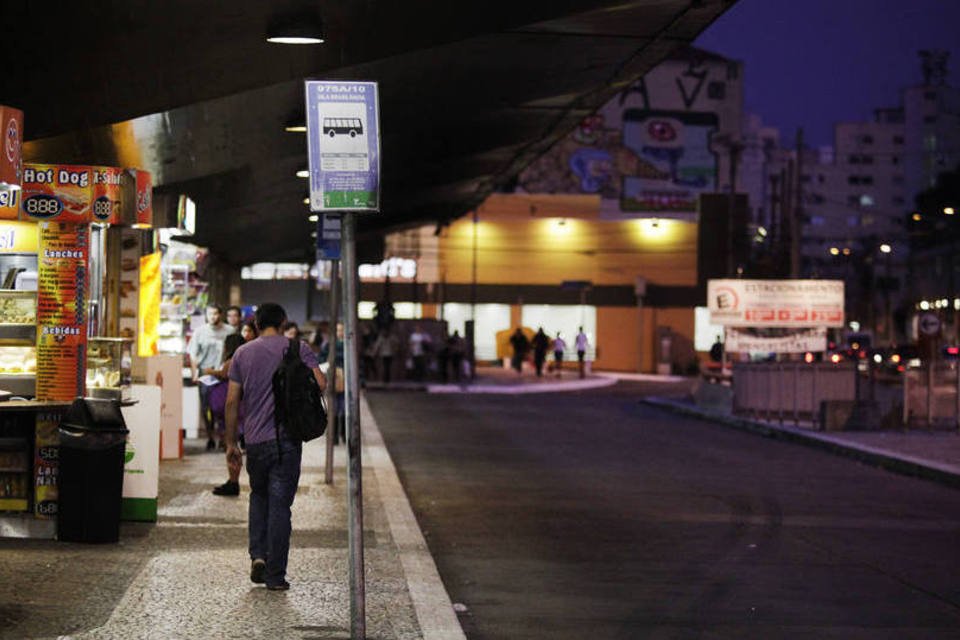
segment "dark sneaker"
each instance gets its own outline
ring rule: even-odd
[[[264,559],[254,559],[251,564],[250,578],[253,583],[261,584],[265,583],[265,575],[266,567]]]
[[[222,485],[216,486],[213,490],[213,494],[220,496],[239,496],[240,490],[238,482],[229,481],[229,480]]]
[[[285,591],[290,589],[290,585],[286,580],[276,584],[271,584],[267,585],[267,590],[278,591]]]

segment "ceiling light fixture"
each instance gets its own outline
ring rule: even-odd
[[[315,14],[300,14],[289,16],[282,16],[272,20],[267,30],[267,42],[278,44],[320,44],[324,42],[323,28],[321,19]]]
[[[293,119],[289,121],[285,124],[284,128],[286,132],[292,132],[303,133],[307,131],[307,128],[304,120],[301,116],[301,118]]]

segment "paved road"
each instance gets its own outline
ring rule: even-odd
[[[469,640],[693,638],[960,638],[960,491],[890,473],[815,450],[672,415],[635,402],[650,387],[635,383],[621,383],[606,390],[518,396],[431,395],[411,392],[370,392],[368,399],[453,601],[469,607],[460,617]]]

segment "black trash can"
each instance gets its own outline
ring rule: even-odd
[[[60,438],[58,484],[58,539],[62,541],[97,543],[117,542],[119,537],[125,446],[128,432],[117,400],[110,399],[78,398],[73,403],[60,423],[59,434]]]

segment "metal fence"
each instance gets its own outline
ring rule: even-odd
[[[735,363],[733,369],[733,410],[735,414],[746,415],[761,419],[798,422],[803,421],[818,422],[821,402],[825,400],[854,400],[856,389],[854,366],[851,362],[841,364],[788,362],[784,363]]]
[[[945,426],[960,428],[960,380],[958,376],[957,363],[940,363],[925,368],[911,369],[905,372],[903,393],[903,425],[908,426],[924,426],[928,427]]]

